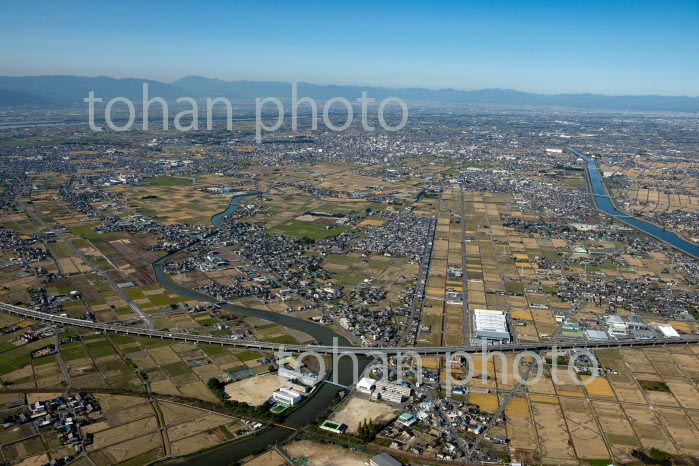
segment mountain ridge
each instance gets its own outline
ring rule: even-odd
[[[95,97],[102,98],[104,102],[115,97],[126,97],[137,103],[142,100],[142,83],[149,83],[149,97],[161,97],[167,100],[173,100],[179,97],[225,97],[235,101],[266,97],[291,98],[291,83],[280,81],[260,81],[246,80],[228,81],[195,75],[184,76],[170,83],[142,78],[114,78],[106,76],[89,77],[66,75],[46,75],[41,76],[0,76],[0,106],[45,105],[69,105],[82,104],[89,91],[95,91]],[[584,109],[653,111],[671,111],[699,113],[699,97],[650,95],[624,95],[618,96],[590,93],[536,94],[513,89],[491,88],[476,90],[461,90],[452,88],[430,89],[417,87],[395,88],[378,86],[328,85],[298,82],[298,97],[310,97],[322,101],[335,97],[342,97],[352,101],[360,97],[363,91],[368,92],[368,97],[380,100],[389,97],[398,97],[408,102],[555,107],[566,107]]]

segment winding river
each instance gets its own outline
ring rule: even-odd
[[[587,170],[588,176],[597,207],[606,214],[619,220],[664,242],[689,255],[699,259],[699,245],[695,244],[683,239],[675,233],[664,229],[659,226],[628,215],[617,209],[615,204],[608,191],[597,163],[591,158],[572,148],[568,147],[567,149],[577,156],[583,159],[587,162]]]
[[[294,432],[289,429],[274,426],[267,428],[253,436],[239,441],[233,441],[211,450],[185,458],[166,460],[160,465],[197,466],[227,466],[248,456],[254,451],[265,448],[288,438]],[[333,345],[333,338],[338,338],[338,345],[351,345],[345,338],[329,329],[316,324],[311,321],[262,310],[248,308],[228,303],[220,306],[238,314],[256,317],[304,332],[323,345]],[[322,383],[308,400],[286,418],[284,424],[294,427],[303,427],[314,421],[316,417],[325,411],[334,397],[342,388],[329,383]],[[159,259],[152,264],[156,279],[163,288],[188,298],[208,302],[218,302],[212,297],[176,284],[164,270],[164,266],[177,252],[173,252]],[[226,210],[212,217],[212,222],[216,228],[222,229],[221,221],[224,217],[234,212],[245,198],[260,193],[246,193],[232,198]],[[344,357],[338,361],[338,383],[345,385],[352,384],[353,367],[350,358]],[[360,371],[368,364],[368,359],[359,359]],[[328,372],[333,368],[327,367]]]
[[[651,223],[632,217],[617,209],[603,181],[599,168],[593,159],[572,148],[567,149],[587,162],[587,172],[597,207],[605,213],[667,243],[676,248],[694,257],[699,258],[699,246],[682,239],[676,234]],[[167,460],[161,464],[187,466],[227,466],[248,456],[254,451],[266,448],[288,438],[294,432],[290,429],[274,426],[265,429],[253,436],[239,441],[233,441],[211,450],[185,458]],[[304,332],[320,343],[326,345],[331,345],[336,337],[339,345],[351,345],[344,337],[326,328],[306,320],[262,310],[248,308],[228,303],[220,306],[237,314],[256,317]],[[315,391],[313,396],[287,417],[284,422],[291,427],[304,427],[313,421],[326,410],[335,395],[342,388],[328,383],[322,383]],[[214,298],[191,289],[185,288],[173,282],[163,267],[177,253],[172,253],[161,258],[152,264],[156,279],[163,288],[188,298],[208,302],[217,302]],[[212,223],[218,229],[222,228],[222,219],[237,210],[244,198],[260,193],[253,192],[233,197],[226,210],[213,216]],[[341,384],[348,385],[352,383],[353,363],[347,358],[341,358],[339,362],[338,379]],[[368,364],[368,359],[360,359],[360,371]]]

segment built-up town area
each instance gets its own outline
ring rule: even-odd
[[[593,158],[618,209],[669,231],[691,244],[699,244],[698,120],[671,114],[465,108],[411,108],[410,124],[400,132],[275,132],[256,145],[254,128],[243,123],[237,131],[92,133],[83,125],[15,125],[0,130],[0,303],[43,313],[37,317],[0,312],[0,463],[25,465],[138,466],[160,460],[202,464],[223,458],[241,464],[371,465],[481,463],[600,465],[682,460],[699,456],[699,259],[599,211],[591,193],[586,162],[569,148]],[[319,376],[319,362],[290,351],[282,357],[244,343],[328,346],[333,338],[359,348],[501,346],[555,341],[568,350],[541,349],[546,365],[535,384],[519,383],[514,372],[533,377],[529,363],[512,352],[487,360],[447,359],[440,353],[382,363],[361,357],[358,381],[332,382]],[[459,379],[472,370],[477,376],[447,392],[447,370]],[[78,318],[84,325],[62,325],[43,316]],[[119,328],[155,331],[154,337],[125,334]],[[592,350],[577,358],[575,346]],[[108,333],[94,323],[119,327]]]

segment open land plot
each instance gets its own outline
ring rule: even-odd
[[[553,382],[550,376],[545,372],[543,376],[533,384],[527,386],[527,391],[532,394],[542,394],[551,395],[556,393]]]
[[[694,409],[699,409],[699,393],[695,384],[683,377],[676,377],[664,376],[662,379],[667,386],[674,397],[682,407]]]
[[[479,406],[483,410],[489,412],[493,412],[497,410],[498,406],[498,398],[496,394],[486,393],[472,392],[468,392],[468,402],[475,405]]]
[[[530,396],[532,411],[539,441],[542,462],[548,464],[578,464],[575,452],[571,446],[570,436],[567,429],[565,419],[562,414],[559,404],[535,402]]]
[[[45,453],[27,458],[25,458],[16,465],[18,466],[42,466],[50,462],[49,456]]]
[[[178,385],[178,389],[184,397],[189,397],[211,402],[215,403],[219,401],[217,397],[210,391],[204,382],[200,380],[197,380],[190,383]]]
[[[589,376],[582,376],[581,380],[586,383],[584,388],[589,398],[605,398],[616,399],[614,391],[608,380],[604,377],[596,377],[590,382],[588,382]]]
[[[387,421],[392,419],[398,415],[400,411],[391,406],[357,397],[352,397],[347,404],[344,405],[340,411],[334,414],[333,420],[347,425],[350,432],[357,432],[360,423],[366,420],[372,420],[379,423]]]
[[[186,406],[180,404],[163,401],[159,401],[159,405],[165,424],[170,425],[179,424],[202,416],[203,411],[194,407]]]
[[[146,416],[153,414],[149,403],[143,398],[135,396],[116,395],[104,394],[95,394],[98,400],[108,421],[111,426],[117,426],[132,420],[121,416],[120,413],[133,407],[141,412]]]
[[[695,457],[699,455],[699,430],[686,413],[679,409],[665,408],[657,408],[655,412],[669,433],[676,445],[678,445],[682,452]]]
[[[275,450],[270,450],[244,463],[245,466],[285,466],[287,463],[284,457],[280,453]]]
[[[594,459],[603,459],[610,458],[610,454],[607,449],[603,438],[598,428],[587,400],[560,399],[560,403],[573,444],[576,453],[579,458]]]
[[[369,459],[370,455],[362,454],[352,451],[336,445],[323,444],[307,440],[302,440],[287,444],[283,448],[290,457],[297,458],[306,457],[308,466],[365,466]]]
[[[150,432],[154,432],[159,428],[156,416],[150,416],[150,417],[139,419],[129,423],[98,432],[94,434],[94,441],[91,449],[96,450],[107,446],[116,444],[136,437],[143,436]]]
[[[211,431],[219,427],[227,424],[231,422],[231,418],[225,416],[213,414],[206,414],[202,415],[200,411],[200,417],[178,424],[168,428],[168,438],[172,443],[199,433]]]
[[[633,427],[626,417],[621,405],[614,403],[599,401],[591,401],[591,405],[594,413],[609,445],[613,457],[618,461],[631,461],[630,453],[633,449],[641,446],[640,442],[636,436]]]
[[[665,429],[659,428],[661,425],[657,415],[651,410],[644,406],[637,406],[623,403],[622,407],[644,449],[657,448],[672,453],[678,453],[673,444],[666,434]]]
[[[37,432],[33,424],[29,423],[6,429],[2,429],[2,439],[0,442],[2,444],[7,444],[15,442],[35,436]]]
[[[2,453],[5,459],[9,461],[13,461],[35,456],[41,454],[44,450],[44,445],[39,435],[31,438],[8,444],[2,447]]]
[[[690,351],[686,353],[681,352],[687,350],[684,348],[668,347],[668,350],[680,369],[692,379],[696,380],[699,379],[699,359]]]
[[[607,379],[614,391],[616,396],[620,401],[625,402],[645,403],[646,401],[641,390],[639,388],[637,384],[633,379],[631,374],[624,372],[619,372],[619,375],[608,375]]]
[[[635,349],[626,349],[619,351],[631,370],[635,373],[656,373],[655,369],[651,361],[646,356],[645,351],[639,351]]]
[[[348,226],[336,226],[329,228],[321,224],[311,223],[298,220],[290,220],[282,224],[276,226],[270,229],[268,233],[275,234],[282,234],[296,238],[309,238],[313,240],[323,239],[335,236],[351,228]]]
[[[158,456],[162,456],[162,438],[159,432],[153,432],[141,436],[118,444],[112,445],[102,450],[108,458],[112,458],[115,463],[123,462],[129,459],[137,457],[150,451],[156,449],[160,452]]]
[[[563,368],[559,366],[555,370],[552,366],[549,371],[553,377],[555,375],[554,385],[557,394],[561,396],[566,396],[583,398],[585,394],[583,387],[579,384],[576,376],[568,373],[567,367]]]
[[[655,372],[662,376],[671,376],[680,377],[683,375],[681,370],[677,366],[670,355],[666,352],[665,348],[659,348],[657,349],[644,349],[643,352],[646,357],[650,362]]]
[[[505,413],[506,419],[507,437],[510,439],[509,446],[512,458],[520,459],[519,451],[528,455],[535,454],[538,450],[537,436],[533,424],[527,398],[515,397],[510,402],[506,408]]]
[[[247,403],[254,406],[262,405],[272,394],[276,390],[286,384],[286,381],[282,379],[276,374],[266,374],[248,378],[240,381],[230,383],[225,386],[225,392],[227,396],[234,400]]]

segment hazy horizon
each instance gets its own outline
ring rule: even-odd
[[[681,94],[655,94],[609,93],[585,91],[573,92],[539,92],[510,87],[445,87],[423,86],[396,86],[376,84],[368,84],[357,82],[347,82],[339,83],[304,81],[287,81],[276,79],[224,79],[193,73],[181,76],[172,80],[160,80],[145,76],[134,76],[126,75],[122,76],[98,75],[57,74],[51,73],[33,75],[15,74],[4,74],[0,77],[22,78],[46,77],[51,76],[85,78],[90,79],[102,78],[115,79],[130,79],[142,81],[154,81],[166,84],[175,85],[180,79],[192,77],[214,80],[230,83],[239,82],[259,82],[291,84],[293,82],[318,86],[340,86],[364,88],[383,88],[401,90],[414,88],[419,89],[424,89],[432,91],[449,90],[468,92],[493,90],[510,91],[552,96],[569,94],[574,95],[597,95],[611,97],[680,97],[695,98],[699,95]]]

